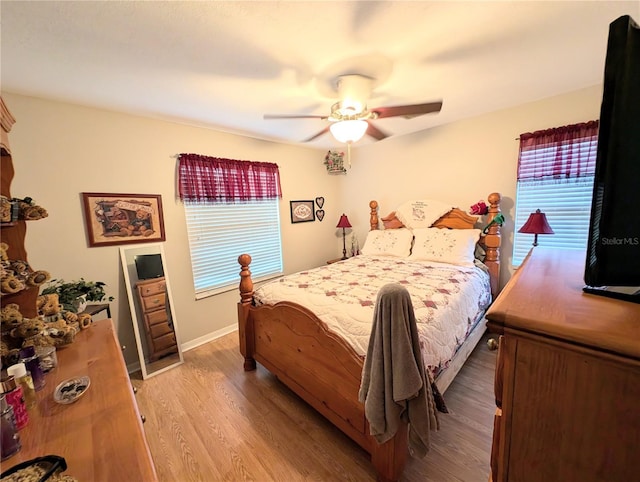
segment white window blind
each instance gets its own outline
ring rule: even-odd
[[[575,249],[586,250],[588,236],[596,157],[597,138],[593,136],[582,139],[574,139],[551,146],[546,145],[541,147],[521,151],[516,197],[513,266],[519,266],[533,245],[534,234],[519,233],[518,229],[525,224],[530,214],[539,209],[546,214],[547,220],[555,234],[538,235],[538,245],[552,248]]]
[[[516,206],[515,222],[516,230],[514,237],[513,266],[519,266],[533,245],[534,235],[516,232],[519,228],[525,224],[530,214],[538,209],[545,213],[549,224],[553,230],[555,234],[543,235],[538,235],[538,246],[572,249],[586,249],[589,226],[593,181],[593,176],[586,178],[572,179],[561,181],[554,180],[538,181],[518,181],[516,196],[517,201]]]
[[[250,267],[253,281],[283,274],[279,208],[279,199],[269,199],[231,204],[218,204],[189,201],[184,202],[196,298],[200,298],[238,286],[240,279],[240,266],[236,260],[243,253],[249,253],[253,259]]]

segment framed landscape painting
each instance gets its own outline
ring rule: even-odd
[[[94,193],[82,192],[89,246],[93,247],[126,244],[165,241],[165,234],[163,218],[161,196],[152,194],[132,194]]]

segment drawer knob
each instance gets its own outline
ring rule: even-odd
[[[146,417],[143,415],[140,416],[143,424],[146,422]]]
[[[138,389],[134,386],[133,387],[133,393],[136,394],[137,394]]]
[[[122,351],[125,351],[126,349],[126,345],[122,345],[121,348]]]

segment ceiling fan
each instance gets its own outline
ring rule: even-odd
[[[371,92],[374,79],[363,75],[355,74],[339,76],[336,83],[339,97],[339,101],[332,105],[330,114],[326,116],[318,115],[264,115],[264,119],[307,119],[314,118],[329,121],[329,125],[319,132],[303,141],[309,142],[330,131],[338,141],[350,144],[360,139],[365,133],[378,141],[390,136],[375,126],[371,121],[379,118],[402,117],[408,119],[430,113],[438,113],[442,107],[442,101],[409,105],[368,108],[366,104]]]

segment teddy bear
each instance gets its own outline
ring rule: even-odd
[[[43,330],[35,336],[24,339],[23,346],[50,346],[61,347],[73,343],[76,334],[78,330],[67,324],[65,318],[61,318],[55,321],[43,322]]]
[[[12,205],[9,199],[4,196],[0,196],[0,222],[11,222],[11,217]]]
[[[20,357],[19,348],[10,348],[4,336],[0,341],[0,355],[2,362],[3,366],[10,366],[15,364],[19,362]]]
[[[62,312],[62,307],[60,304],[58,295],[54,293],[55,294],[43,294],[38,296],[36,300],[36,307],[39,315],[43,316],[44,321],[49,322],[54,322],[62,318],[63,318]]]
[[[11,294],[19,292],[26,287],[24,282],[21,281],[15,274],[11,268],[8,254],[9,244],[2,242],[0,245],[0,293],[5,294]]]
[[[1,307],[3,308],[0,311],[1,327],[0,346],[0,353],[3,365],[9,366],[17,362],[19,357],[19,349],[22,343],[22,339],[15,339],[11,336],[11,332],[22,325],[23,321],[23,316],[19,309],[19,305],[15,303],[9,303]]]
[[[26,261],[18,260],[10,260],[8,254],[9,245],[4,242],[0,244],[0,293],[5,294],[13,294],[23,290],[29,287],[35,287],[39,286],[47,281],[51,278],[49,272],[42,270],[33,270]]]
[[[21,324],[23,319],[23,315],[21,314],[19,305],[15,303],[8,303],[0,309],[1,329],[2,333],[10,332],[12,329],[17,328]]]
[[[136,236],[139,235],[145,236],[149,236],[155,232],[151,227],[151,217],[150,213],[144,210],[140,209],[136,211],[135,218],[131,222],[127,229],[130,235]]]
[[[9,332],[12,339],[18,340],[22,340],[22,346],[27,346],[28,340],[39,335],[44,331],[45,325],[43,321],[39,318],[23,318],[20,324]]]
[[[70,327],[76,333],[82,329],[88,328],[92,321],[91,315],[84,313],[79,314],[69,311],[64,310],[63,306],[59,302],[59,298],[56,293],[39,295],[36,302],[38,313],[44,320],[46,324],[46,330],[51,330],[55,329],[65,331]]]
[[[18,203],[19,213],[17,218],[24,220],[38,220],[43,218],[48,217],[48,212],[42,207],[34,203],[33,198],[27,197],[23,199],[14,198],[13,201]]]

